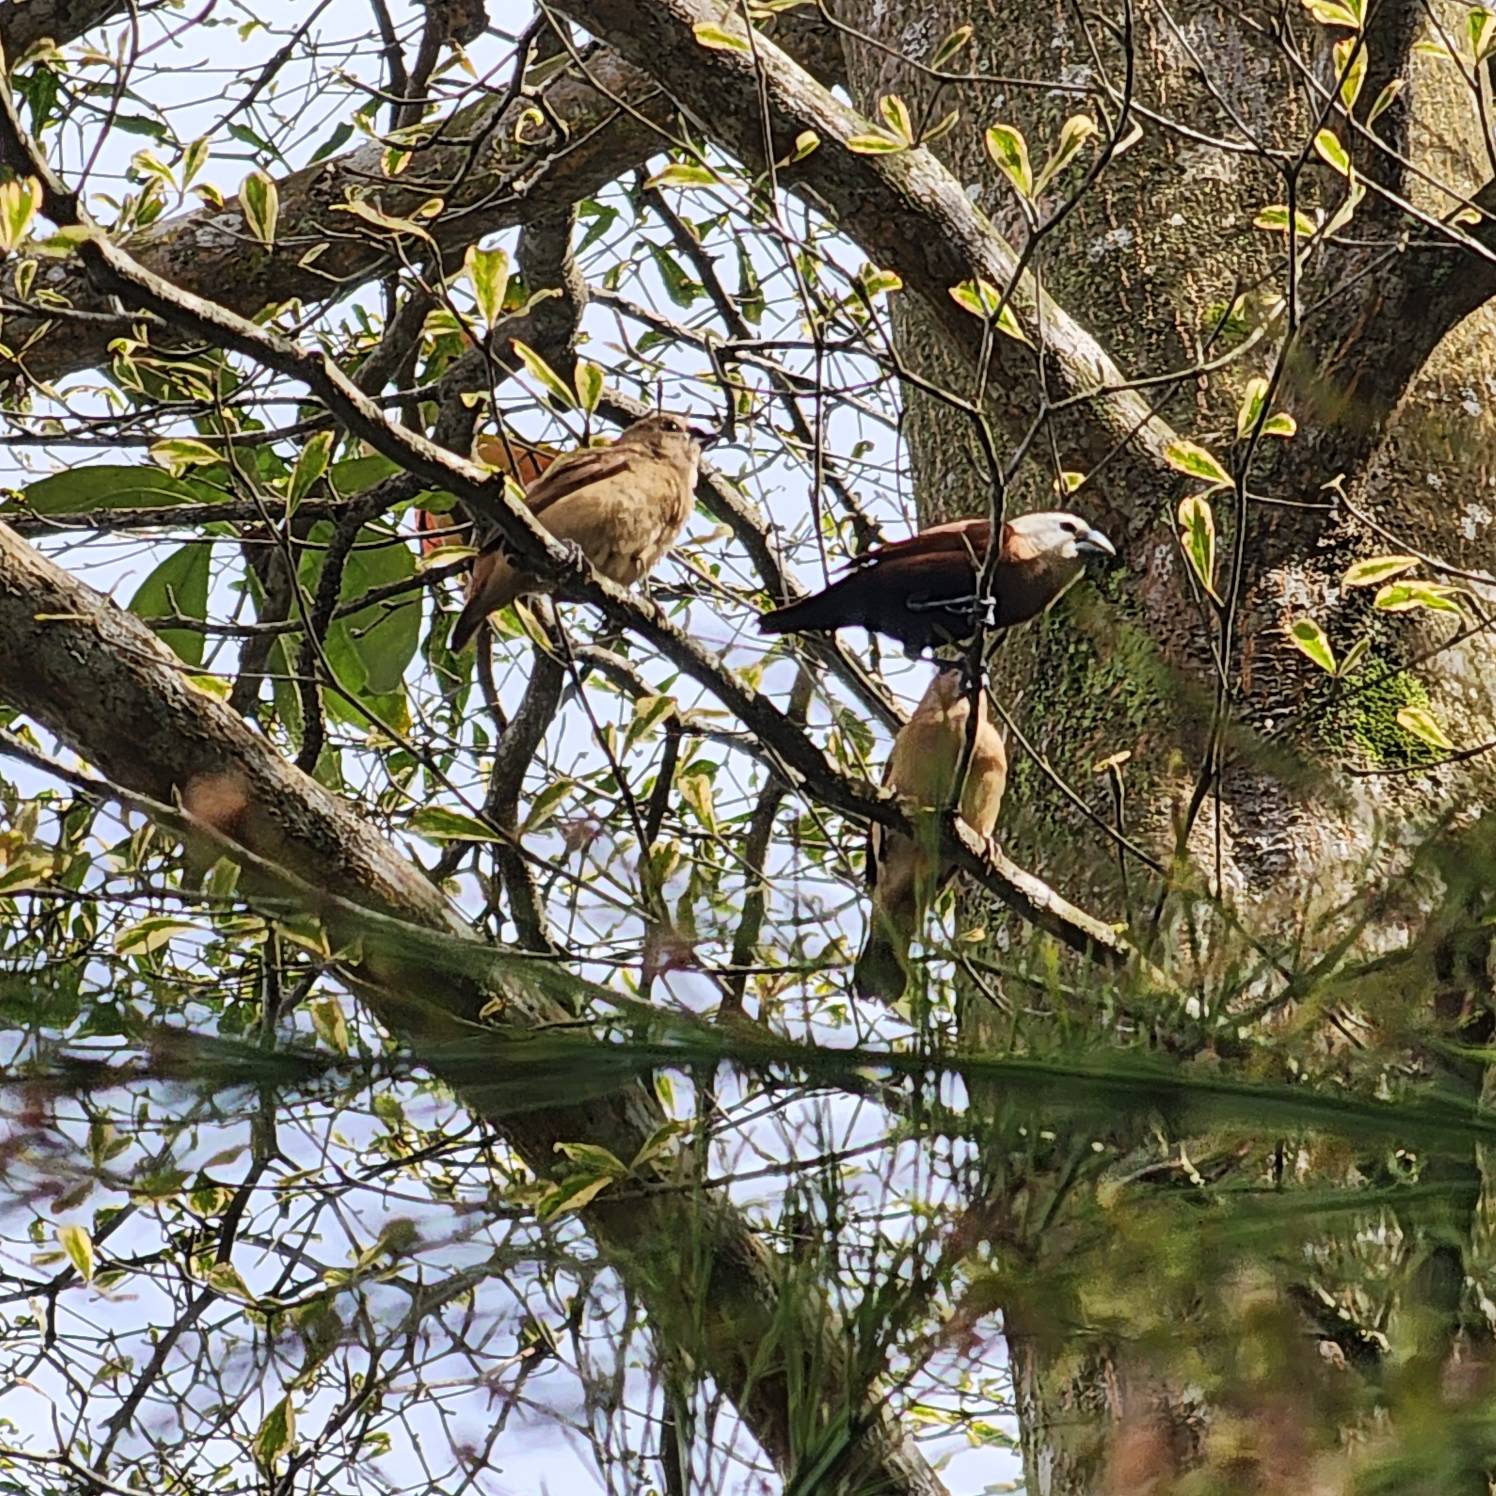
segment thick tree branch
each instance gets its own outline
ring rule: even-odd
[[[235,198],[222,207],[162,221],[129,240],[130,257],[189,294],[213,296],[230,309],[250,317],[275,301],[337,297],[400,262],[393,237],[338,209],[351,198],[364,198],[392,217],[406,217],[435,196],[444,199],[441,215],[423,224],[440,252],[456,252],[486,234],[559,211],[596,191],[658,147],[658,130],[674,108],[648,77],[605,50],[587,55],[587,79],[570,67],[545,84],[542,112],[566,131],[526,124],[521,143],[514,138],[528,101],[519,97],[497,118],[493,100],[470,106],[440,123],[397,178],[382,173],[383,146],[378,142],[293,173],[278,183],[280,206],[275,246],[267,251],[250,236]],[[44,314],[8,317],[6,346],[25,351],[22,371],[0,367],[0,379],[21,371],[46,382],[104,361],[116,327],[71,319],[54,322]],[[62,297],[64,305],[95,314],[114,310],[110,302],[73,261],[44,263],[36,276],[36,293]],[[0,147],[0,161],[24,174],[27,164]],[[406,237],[409,254],[426,254],[430,246]]]
[[[224,703],[191,685],[175,658],[140,621],[74,579],[0,525],[0,692],[127,791],[184,809],[258,858],[287,870],[302,886],[429,929],[463,936],[465,924],[434,885],[388,846],[347,805],[286,763]],[[835,1410],[847,1380],[830,1307],[800,1284],[784,1288],[777,1264],[730,1205],[718,1198],[671,1195],[619,1204],[595,1201],[583,1214],[612,1264],[647,1304],[666,1340],[703,1361],[766,1451],[786,1471],[794,1468],[809,1397]],[[440,1056],[442,1043],[468,1044],[485,1008],[497,1000],[507,1024],[528,1027],[572,1021],[573,1015],[538,984],[511,979],[497,992],[478,976],[445,974],[436,984],[428,958],[372,944],[347,979],[382,1022],[421,1052]],[[610,1095],[493,1118],[530,1168],[543,1177],[555,1177],[560,1142],[590,1141],[630,1159],[662,1119],[651,1096],[634,1084]],[[939,1493],[940,1484],[887,1421],[877,1421],[863,1444],[871,1486],[896,1492]]]
[[[8,64],[12,66],[30,47],[46,37],[61,46],[75,40],[89,30],[124,12],[129,7],[121,0],[5,0],[0,5],[0,41]]]

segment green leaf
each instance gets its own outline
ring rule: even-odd
[[[1302,617],[1293,623],[1289,631],[1289,636],[1296,647],[1318,666],[1333,675],[1336,670],[1334,655],[1327,637],[1317,622],[1307,617]]]
[[[1354,0],[1349,4],[1343,4],[1338,0],[1304,0],[1304,4],[1314,18],[1323,24],[1333,26],[1343,26],[1360,31],[1362,10],[1361,0]]]
[[[79,1275],[86,1282],[92,1282],[95,1268],[95,1253],[93,1240],[87,1229],[80,1225],[70,1224],[56,1228],[56,1238]]]
[[[913,123],[906,103],[899,95],[885,95],[879,99],[879,111],[890,133],[896,137],[906,146],[912,146],[914,139]]]
[[[354,134],[354,128],[351,123],[343,122],[338,125],[327,139],[317,149],[309,159],[309,164],[313,164],[326,158],[342,148]]]
[[[662,246],[650,243],[647,248],[662,278],[667,294],[677,307],[689,308],[703,292],[701,284],[688,275],[674,255]]]
[[[1461,615],[1461,609],[1453,599],[1463,589],[1446,585],[1413,579],[1390,583],[1380,589],[1373,600],[1373,606],[1381,611],[1404,612],[1418,609]]]
[[[1094,120],[1086,114],[1077,114],[1068,118],[1062,125],[1058,141],[1034,183],[1034,195],[1042,194],[1046,187],[1082,148],[1089,139],[1099,135],[1099,130]]]
[[[1367,114],[1366,123],[1368,127],[1395,101],[1405,85],[1406,79],[1396,78],[1391,80],[1382,88]]]
[[[1253,377],[1247,381],[1238,411],[1236,426],[1238,440],[1244,439],[1254,427],[1262,411],[1268,388],[1268,381],[1261,377]]]
[[[1396,715],[1396,721],[1407,732],[1433,747],[1448,751],[1453,750],[1455,746],[1438,722],[1427,709],[1419,706],[1401,708]]]
[[[947,36],[940,44],[929,59],[928,66],[933,69],[940,69],[966,47],[974,33],[974,26],[968,23],[959,27]]]
[[[1340,584],[1343,589],[1381,584],[1419,564],[1416,557],[1405,555],[1390,554],[1372,557],[1358,562],[1349,567],[1343,576]]]
[[[1352,111],[1363,84],[1367,67],[1368,52],[1366,46],[1357,38],[1346,38],[1334,43],[1333,52],[1336,74],[1340,81],[1340,98],[1347,112]]]
[[[1026,201],[1034,196],[1034,185],[1026,142],[1021,132],[1015,127],[1004,124],[997,124],[988,128],[984,136],[987,152]]]
[[[579,1142],[557,1142],[554,1146],[556,1152],[582,1167],[589,1174],[607,1174],[614,1178],[626,1178],[629,1171],[619,1158],[606,1148],[595,1144]]]
[[[1167,444],[1163,454],[1165,461],[1176,470],[1216,486],[1228,486],[1232,481],[1229,473],[1213,455],[1198,444],[1182,440],[1177,440]]]
[[[652,187],[692,188],[697,187],[712,187],[720,184],[720,178],[708,167],[699,164],[675,163],[667,167],[653,177],[649,178],[646,185]]]
[[[1487,60],[1496,50],[1496,14],[1478,6],[1467,14],[1467,34],[1473,59],[1478,64]]]
[[[501,316],[510,277],[509,256],[503,248],[484,250],[475,245],[469,247],[464,258],[463,271],[473,291],[479,314],[487,326],[492,327]]]
[[[490,842],[501,839],[497,832],[477,819],[439,806],[422,806],[407,821],[408,829],[437,845],[455,841]]]
[[[1264,436],[1291,438],[1296,434],[1297,428],[1295,419],[1286,412],[1276,412],[1263,423],[1262,432]]]
[[[849,151],[856,154],[892,154],[908,149],[907,143],[895,136],[881,131],[855,133],[848,138],[846,143]]]
[[[231,137],[253,148],[256,152],[277,156],[279,155],[272,143],[250,127],[235,123],[228,126],[228,132]],[[154,133],[147,131],[143,133]]]
[[[250,234],[268,249],[274,246],[279,209],[278,189],[275,181],[262,170],[256,169],[242,181],[239,191],[239,204]]]
[[[1030,343],[1009,303],[1004,302],[998,290],[987,281],[979,279],[962,283],[950,290],[949,295],[964,309],[976,315],[989,318],[996,314],[998,330],[1020,342]]]
[[[168,555],[143,581],[131,600],[129,610],[138,616],[150,620],[174,615],[202,620],[206,617],[209,588],[211,543],[205,540],[188,542]],[[183,629],[162,628],[159,632],[162,639],[184,662],[195,667],[202,665],[205,641],[202,632]]]
[[[422,610],[419,592],[409,592],[391,600],[361,609],[335,620],[328,633],[325,651],[341,677],[357,695],[382,696],[402,690],[404,673],[419,647]],[[374,588],[412,579],[416,571],[415,557],[409,545],[387,528],[368,526],[361,533],[346,562],[340,592],[341,603],[352,603]]]
[[[278,1462],[291,1451],[295,1438],[294,1410],[288,1394],[270,1410],[252,1440],[252,1456],[263,1471],[271,1473]]]
[[[1261,210],[1253,221],[1255,227],[1270,231],[1287,232],[1289,227],[1289,214],[1286,204],[1271,204]],[[1302,212],[1296,212],[1292,218],[1297,238],[1312,238],[1317,231],[1318,223]]]
[[[596,412],[604,390],[604,372],[600,366],[585,360],[578,360],[575,375],[577,399],[582,409],[590,415]]]
[[[738,263],[739,281],[736,298],[740,313],[746,322],[753,326],[760,325],[766,309],[766,297],[750,249],[743,236],[737,236],[736,253]]]
[[[154,443],[148,450],[151,458],[177,476],[191,467],[221,464],[225,461],[223,451],[212,447],[203,442],[188,438],[169,438]]]
[[[746,53],[751,53],[751,43],[745,34],[728,30],[719,24],[708,22],[698,22],[693,25],[693,34],[698,44],[711,50],[728,50]]]
[[[336,434],[330,430],[312,434],[299,454],[288,485],[286,513],[289,518],[319,479],[328,471]]]
[[[43,193],[41,183],[34,177],[0,183],[0,253],[9,253],[21,242],[41,205]]]
[[[163,508],[202,502],[214,495],[149,466],[96,465],[76,468],[38,480],[23,491],[23,507],[41,515],[64,515],[109,508]]]
[[[120,930],[114,940],[115,954],[139,956],[148,955],[169,943],[176,935],[195,931],[196,927],[190,923],[167,916],[150,916]]]
[[[1177,511],[1180,543],[1196,577],[1208,595],[1220,603],[1213,581],[1215,564],[1216,536],[1214,518],[1211,507],[1202,496],[1196,495],[1182,499]]]
[[[573,407],[576,402],[574,393],[537,352],[522,341],[517,339],[512,342],[513,349],[527,371],[558,401],[565,407]]]
[[[1336,134],[1329,130],[1322,129],[1315,135],[1314,146],[1317,154],[1341,175],[1350,178],[1353,171],[1352,162]]]
[[[347,497],[365,490],[400,471],[397,465],[385,457],[376,454],[355,458],[345,458],[333,463],[329,471],[329,478],[339,497]],[[421,507],[429,507],[428,501],[435,503],[434,495],[429,491],[418,496]]]

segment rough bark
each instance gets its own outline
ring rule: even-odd
[[[11,65],[35,44],[47,38],[59,46],[75,40],[94,27],[110,20],[127,8],[120,0],[8,0],[0,6],[0,41],[5,57]]]
[[[1442,216],[1452,199],[1374,152],[1332,111],[1362,170],[1400,201],[1371,200],[1361,238],[1383,242],[1404,229],[1421,253],[1325,247],[1300,287],[1305,302],[1336,292],[1289,352],[1276,402],[1297,414],[1301,434],[1253,467],[1251,492],[1311,501],[1340,473],[1358,506],[1395,533],[1374,535],[1345,512],[1244,507],[1244,530],[1219,495],[1224,576],[1240,551],[1243,568],[1228,675],[1234,730],[1218,784],[1221,824],[1207,795],[1191,848],[1208,876],[1220,830],[1224,892],[1249,924],[1265,930],[1364,891],[1363,914],[1403,855],[1386,845],[1391,824],[1422,830],[1450,808],[1484,804],[1494,779],[1489,757],[1369,782],[1345,771],[1399,769],[1418,757],[1393,721],[1398,708],[1427,697],[1462,746],[1496,736],[1496,662],[1485,634],[1421,660],[1450,630],[1369,614],[1365,594],[1340,594],[1339,575],[1359,555],[1414,548],[1463,568],[1489,571],[1493,536],[1490,494],[1491,282],[1488,264],[1405,214],[1401,201]],[[1141,141],[1099,177],[1040,256],[1046,289],[1138,374],[1190,368],[1210,327],[1241,286],[1283,284],[1283,242],[1251,229],[1253,211],[1285,197],[1281,168],[1265,152],[1301,150],[1332,80],[1322,34],[1308,27],[1315,90],[1247,16],[1197,4],[1136,9],[1135,101],[1150,112]],[[1194,605],[1172,529],[1173,505],[1189,488],[1179,479],[1125,495],[1087,485],[1080,506],[1134,505],[1122,534],[1126,569],[1102,603],[1085,598],[1002,657],[1003,688],[1025,694],[1024,726],[1063,774],[1110,814],[1092,763],[1125,749],[1130,827],[1166,852],[1206,751],[1215,699],[1207,610]],[[848,40],[850,92],[866,113],[883,93],[901,93],[915,110],[963,108],[962,121],[937,149],[1004,230],[1022,233],[1013,192],[982,149],[981,130],[999,120],[1022,127],[1037,161],[1081,100],[1043,88],[933,84],[902,58],[922,59],[961,23],[975,24],[972,45],[953,66],[964,73],[1108,83],[1113,108],[1124,65],[1114,39],[1086,37],[1073,7],[975,4],[840,6],[841,18],[867,35]],[[1005,1306],[1029,1490],[1049,1496],[1143,1488],[1199,1458],[1200,1409],[1169,1387],[1053,1337],[1033,1333],[1021,1298]],[[1414,80],[1379,126],[1386,139],[1460,194],[1481,195],[1490,170],[1470,104],[1432,63],[1408,50],[1423,13],[1389,4],[1373,10],[1371,98],[1391,75]],[[1058,880],[1118,906],[1108,859],[1031,763],[1016,768],[1009,844],[1045,850]],[[980,479],[952,474],[948,455],[961,427],[947,406],[911,394],[906,428],[921,513],[930,522],[977,510],[986,500]],[[1153,391],[1171,425],[1225,454],[1243,377],[1272,369],[1262,355],[1234,368]],[[970,390],[973,371],[924,306],[899,303],[899,351],[925,378]],[[1286,639],[1286,624],[1306,612],[1323,624],[1340,654],[1365,629],[1374,643],[1362,677],[1334,687]],[[1412,893],[1385,901],[1363,936],[1371,946],[1401,936],[1420,913]],[[1061,1214],[1021,1248],[1062,1270],[1068,1245]],[[1314,163],[1299,177],[1304,203],[1338,203],[1341,180]],[[1214,151],[1201,136],[1258,141],[1264,151]],[[1467,973],[1460,1001],[1481,1003],[1485,984]],[[1046,494],[1047,475],[1030,472],[1025,500]],[[1161,128],[1164,114],[1201,135]]]
[[[77,581],[0,525],[0,692],[127,791],[166,805],[178,803],[259,859],[351,904],[459,938],[467,928],[439,890],[377,836],[348,806],[285,761],[222,702],[192,686],[177,660],[143,623]],[[764,1248],[732,1205],[717,1195],[670,1192],[612,1204],[603,1196],[582,1213],[604,1256],[644,1302],[665,1343],[708,1369],[777,1466],[790,1473],[842,1415],[860,1430],[852,1463],[866,1489],[938,1494],[943,1488],[881,1407],[846,1408],[851,1362],[833,1310],[812,1286]],[[447,1057],[460,1050],[489,1003],[497,1001],[505,1025],[518,1029],[568,1022],[573,1013],[537,986],[515,977],[496,989],[460,967],[433,982],[430,957],[402,958],[398,946],[382,942],[344,973],[351,990],[393,1031],[483,1109],[537,1176],[555,1177],[558,1142],[592,1142],[630,1159],[663,1119],[651,1094],[636,1084],[588,1100],[516,1112]],[[328,904],[320,909],[337,941],[340,910]],[[806,1411],[824,1407],[829,1424],[808,1428]]]

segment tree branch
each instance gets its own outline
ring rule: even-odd
[[[1076,466],[1091,467],[1108,458],[1109,517],[1140,530],[1153,522],[1152,510],[1129,499],[1177,479],[1161,458],[1174,433],[1150,411],[1093,337],[1041,290],[1015,250],[971,202],[959,181],[925,148],[864,155],[848,148],[847,139],[875,127],[835,98],[761,32],[749,33],[714,0],[563,0],[558,8],[641,69],[649,69],[700,129],[756,172],[768,172],[772,183],[826,210],[881,268],[897,270],[907,292],[920,296],[944,331],[978,371],[986,363],[994,413],[1015,436],[1031,428],[1044,387],[1053,403],[1077,402],[1056,418],[1062,449],[1073,450]],[[986,320],[961,309],[949,292],[974,276],[1005,292],[1027,335],[1043,348],[1045,384],[1041,387],[1035,346],[991,331]],[[703,46],[693,34],[697,24],[719,27],[742,40],[739,46]],[[795,143],[811,132],[817,147],[791,163]],[[766,137],[775,161],[765,160]]]
[[[7,702],[32,716],[126,791],[184,809],[261,861],[285,869],[308,898],[321,889],[338,897],[319,908],[337,937],[337,900],[453,936],[465,935],[465,923],[431,882],[390,848],[352,809],[288,764],[223,702],[191,685],[173,654],[137,619],[68,575],[0,525],[0,688]],[[811,1386],[834,1419],[847,1378],[832,1308],[801,1284],[785,1289],[777,1263],[731,1205],[718,1197],[665,1195],[618,1204],[601,1197],[582,1213],[608,1258],[649,1307],[664,1338],[700,1358],[780,1469],[794,1469]],[[529,1027],[573,1021],[573,1015],[540,985],[510,975],[498,991],[482,975],[448,971],[436,982],[428,956],[371,941],[344,978],[381,1021],[424,1056],[470,1044],[484,1011],[497,1001],[507,1024]],[[631,1159],[662,1120],[652,1097],[632,1083],[621,1090],[567,1104],[509,1113],[498,1096],[495,1122],[530,1168],[543,1177],[556,1178],[558,1142],[590,1141]],[[870,1487],[935,1496],[942,1486],[886,1418],[863,1441]]]
[[[519,96],[496,117],[494,100],[479,102],[433,126],[433,136],[397,178],[384,177],[380,141],[292,173],[278,183],[280,206],[275,244],[268,251],[250,236],[235,198],[223,206],[154,224],[128,241],[131,259],[191,295],[212,296],[233,311],[251,317],[275,301],[337,297],[400,262],[394,238],[336,209],[352,197],[365,198],[390,217],[406,217],[436,195],[444,199],[443,212],[424,224],[439,252],[458,251],[488,233],[569,208],[648,155],[658,145],[657,128],[675,112],[650,78],[607,51],[588,54],[586,79],[569,66],[542,89],[543,115],[564,127],[564,141],[549,124],[538,139],[533,122],[525,127],[523,144],[514,137],[528,102]],[[6,346],[19,352],[20,366],[0,364],[0,378],[20,375],[47,382],[105,361],[117,327],[75,318],[51,320],[40,307],[35,314],[8,316]],[[108,297],[70,260],[43,262],[36,276],[35,295],[57,296],[76,312],[112,312]],[[0,144],[0,162],[25,175],[27,163]],[[405,244],[417,256],[429,248],[406,236]]]

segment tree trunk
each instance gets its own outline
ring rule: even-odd
[[[1355,130],[1321,103],[1262,18],[1198,4],[1108,10],[1111,33],[1073,7],[935,3],[843,5],[853,101],[871,118],[889,93],[906,99],[918,128],[960,108],[960,122],[933,147],[1020,250],[1027,232],[1016,192],[983,147],[983,130],[998,122],[1021,128],[1036,172],[1072,113],[1098,114],[1094,100],[1050,86],[934,81],[918,67],[962,24],[975,31],[948,71],[1112,88],[1107,114],[1115,125],[1128,69],[1124,30],[1130,23],[1133,117],[1143,132],[1039,243],[1033,265],[1045,288],[1133,377],[1196,370],[1146,391],[1175,430],[1229,462],[1244,380],[1283,368],[1273,404],[1297,417],[1298,436],[1264,444],[1247,482],[1212,497],[1221,547],[1215,582],[1235,608],[1229,631],[1192,582],[1175,534],[1175,505],[1201,485],[1137,492],[1095,468],[1069,505],[1108,528],[1124,561],[1096,594],[1081,592],[997,656],[995,687],[1035,746],[1107,822],[1115,808],[1096,762],[1123,752],[1128,834],[1167,863],[1186,822],[1192,880],[1275,944],[1279,926],[1304,932],[1306,965],[1343,936],[1369,948],[1407,935],[1438,889],[1388,890],[1409,855],[1388,833],[1400,825],[1414,844],[1449,811],[1486,802],[1494,781],[1490,755],[1421,773],[1408,771],[1444,757],[1397,725],[1399,709],[1426,705],[1460,748],[1496,737],[1496,659],[1483,632],[1429,656],[1453,631],[1449,615],[1372,612],[1369,590],[1341,591],[1345,566],[1372,553],[1419,552],[1465,570],[1488,570],[1494,542],[1492,314],[1473,293],[1458,305],[1440,301],[1441,251],[1413,268],[1406,253],[1374,260],[1372,250],[1324,245],[1304,265],[1295,313],[1336,292],[1290,339],[1283,323],[1260,325],[1266,297],[1286,295],[1285,237],[1252,227],[1258,210],[1286,200],[1284,169],[1264,152],[1300,153],[1323,125],[1354,142]],[[1110,1349],[1077,1356],[1075,1338],[1036,1331],[1043,1314],[1018,1295],[1004,1301],[1028,1490],[1046,1496],[1132,1489],[1201,1458],[1200,1410],[1181,1391],[1180,1369],[1133,1347],[1122,1366]],[[1377,126],[1412,169],[1351,148],[1362,175],[1439,216],[1491,175],[1472,98],[1447,61],[1411,51],[1423,14],[1386,4],[1369,18],[1359,118],[1392,77],[1408,84]],[[1029,755],[1016,752],[1002,829],[1009,851],[1039,866],[1063,892],[1141,929],[1161,885],[1134,863],[1124,899],[1115,858]],[[967,413],[927,394],[908,392],[906,430],[918,509],[926,524],[987,510],[992,492]],[[924,379],[971,400],[978,374],[915,298],[894,298],[897,351]],[[1010,508],[1053,507],[1057,470],[1082,468],[1059,420],[1035,442],[1006,496]],[[1291,644],[1286,626],[1306,614],[1322,625],[1339,659],[1363,635],[1371,645],[1354,675],[1335,681]],[[1199,370],[1234,340],[1210,340],[1242,291],[1262,334],[1241,358],[1214,372]],[[1040,1279],[1074,1249],[1060,1210],[1018,1245]],[[1334,93],[1333,32],[1297,16],[1294,41],[1322,86]],[[1345,181],[1311,153],[1295,184],[1299,207],[1339,205]],[[1432,233],[1372,195],[1358,212],[1367,239]],[[1095,155],[1086,152],[1039,202],[1040,221],[1064,202]],[[1093,1207],[1100,1156],[1064,1192],[1076,1210]],[[1227,920],[1205,928],[1202,983],[1231,939]],[[1341,476],[1354,510],[1388,529],[1385,535],[1329,503],[1322,486]],[[1039,1190],[1028,1161],[1000,1172],[995,1189]],[[1240,490],[1324,507],[1296,509],[1239,501]],[[1171,945],[1191,904],[1176,896],[1163,930]],[[1473,978],[1453,1004],[1452,1027],[1480,987]],[[1221,137],[1266,148],[1231,152],[1208,143]],[[974,1004],[968,1037],[991,1041]],[[1215,675],[1211,642],[1224,654],[1224,684]]]

